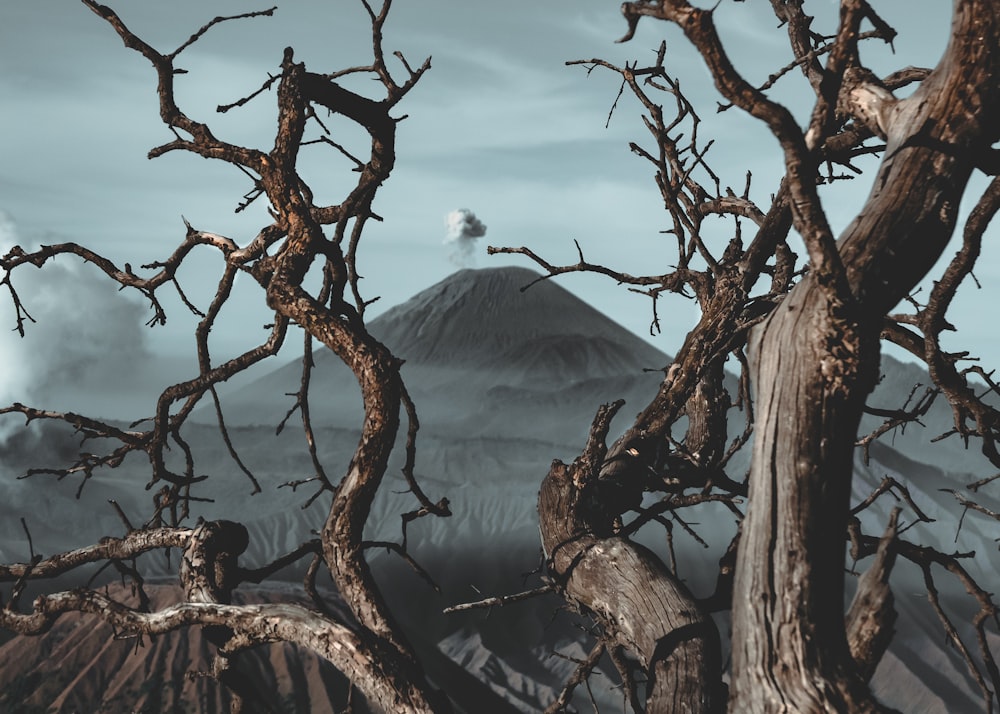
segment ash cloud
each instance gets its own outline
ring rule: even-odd
[[[473,267],[475,263],[475,250],[478,239],[486,234],[487,227],[476,216],[471,210],[463,208],[449,212],[445,218],[446,234],[444,244],[450,248],[449,259],[458,266],[464,268]]]
[[[96,395],[104,403],[132,380],[127,378],[144,369],[149,357],[143,325],[145,307],[118,291],[116,285],[94,269],[85,267],[71,255],[48,261],[41,270],[23,265],[13,272],[12,281],[24,307],[36,322],[26,322],[24,339],[16,332],[16,313],[10,295],[4,290],[0,296],[0,402],[4,405],[17,401],[41,408],[79,411]],[[29,250],[12,219],[0,210],[0,254],[6,254],[15,244]],[[24,423],[22,418],[0,421],[0,444]]]

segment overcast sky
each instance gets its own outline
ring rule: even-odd
[[[673,27],[646,21],[632,43],[614,44],[625,28],[615,0],[509,0],[505,3],[398,0],[386,30],[385,49],[402,51],[413,65],[432,55],[432,69],[398,109],[409,116],[399,127],[397,168],[374,205],[386,221],[366,233],[360,264],[366,298],[381,296],[371,316],[443,278],[457,268],[446,244],[445,216],[454,209],[469,208],[488,228],[471,259],[479,267],[528,263],[523,259],[485,256],[485,245],[528,245],[554,262],[574,262],[576,239],[589,259],[632,273],[664,272],[672,262],[666,220],[648,165],[628,152],[628,140],[646,143],[637,105],[625,98],[604,128],[619,83],[611,73],[564,66],[566,60],[602,57],[618,64],[637,58],[647,62],[663,37],[668,41],[668,67],[679,76],[705,121],[701,136],[718,136],[709,158],[725,183],[741,189],[747,168],[754,172],[754,196],[763,202],[776,187],[780,169],[775,142],[761,127],[731,112],[715,115],[716,96],[704,70]],[[138,265],[167,256],[183,235],[182,214],[196,227],[247,242],[265,221],[262,206],[237,216],[232,212],[250,185],[240,171],[188,155],[173,154],[148,162],[146,151],[173,138],[158,119],[153,71],[144,58],[124,48],[109,26],[75,0],[2,3],[0,18],[0,243],[35,244],[71,240],[90,245],[115,260]],[[139,330],[147,311],[136,297],[112,290],[66,288],[87,283],[92,273],[64,261],[32,294],[27,270],[15,279],[52,326],[25,346],[0,341],[0,355],[10,364],[0,397],[56,401],[82,382],[124,385],[133,392],[148,376],[129,366],[140,362],[171,375],[193,355],[192,320],[173,301],[168,326]],[[190,72],[177,78],[178,101],[191,117],[208,122],[222,139],[268,149],[273,141],[274,93],[261,96],[246,109],[218,116],[213,109],[254,91],[279,64],[286,45],[313,71],[329,71],[370,61],[370,45],[365,13],[356,0],[286,0],[272,17],[225,23],[183,53],[178,65]],[[894,49],[872,45],[864,60],[883,73],[910,64],[933,66],[946,43],[949,3],[889,1],[875,4],[902,33]],[[268,1],[121,0],[111,3],[131,28],[161,51],[172,50],[212,16],[270,7]],[[789,59],[787,44],[766,3],[723,0],[716,14],[731,53],[752,82],[759,83]],[[662,305],[663,335],[649,338],[649,302],[604,279],[567,276],[560,283],[667,352],[676,349],[694,314],[682,301]],[[1000,342],[983,316],[1000,295],[995,250],[989,246],[977,272],[985,290],[965,289],[956,318],[968,347],[992,364]],[[220,359],[263,338],[263,294],[246,280],[215,335],[215,353]],[[319,196],[337,203],[351,166],[330,152],[316,152],[303,166]],[[835,228],[844,227],[869,189],[865,178],[823,196]],[[220,263],[206,251],[204,264],[180,274],[182,285],[196,304],[206,307]],[[77,368],[66,368],[75,360],[40,357],[64,350],[69,329],[92,338]],[[802,96],[802,80],[793,74],[775,91],[788,102]],[[103,367],[95,352],[104,334],[122,345]],[[818,0],[816,11],[827,16],[837,9],[834,0]],[[59,308],[67,291],[77,297],[72,311]],[[810,106],[796,103],[794,112],[805,122]],[[166,356],[161,361],[136,359],[144,351]]]

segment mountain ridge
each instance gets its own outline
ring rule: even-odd
[[[552,458],[571,459],[578,454],[598,404],[625,396],[628,406],[616,425],[629,421],[625,415],[646,405],[656,391],[669,357],[548,280],[524,292],[519,289],[540,276],[531,270],[503,268],[457,273],[371,321],[371,331],[407,360],[401,369],[421,416],[416,472],[431,498],[449,497],[454,517],[417,520],[408,527],[408,551],[435,577],[447,598],[432,593],[390,553],[371,550],[371,563],[392,609],[442,676],[465,678],[467,687],[479,682],[507,704],[465,711],[482,712],[543,709],[565,678],[539,666],[546,653],[579,642],[575,622],[557,637],[550,628],[556,604],[539,600],[485,615],[442,616],[443,605],[508,592],[523,584],[520,574],[538,565],[536,492]],[[185,437],[196,456],[199,472],[211,474],[198,493],[216,501],[194,504],[206,518],[228,517],[235,511],[249,528],[251,547],[240,563],[258,564],[288,552],[322,526],[329,506],[328,494],[302,509],[311,492],[280,487],[314,472],[301,435],[293,426],[276,435],[274,427],[290,405],[275,399],[298,388],[301,367],[296,360],[270,372],[251,386],[222,398],[234,446],[258,478],[264,492],[251,499],[249,484],[231,461],[215,427],[191,423]],[[35,547],[51,554],[72,536],[74,546],[90,543],[93,534],[119,533],[121,524],[105,502],[113,496],[130,516],[149,507],[143,479],[129,484],[129,464],[121,472],[99,473],[88,483],[83,502],[72,502],[72,489],[13,493],[3,508],[31,508],[50,527],[35,536]],[[926,420],[929,429],[910,428],[897,436],[898,454],[887,437],[872,449],[871,465],[856,460],[853,502],[863,501],[887,474],[911,485],[913,498],[926,510],[956,523],[962,508],[938,488],[959,485],[942,466],[920,466],[910,460],[947,417],[947,407],[939,402]],[[361,400],[352,374],[325,349],[317,350],[311,403],[317,453],[335,480],[357,444]],[[899,609],[911,620],[875,681],[888,693],[898,675],[907,698],[951,680],[962,682],[961,661],[934,640],[941,628],[908,598]],[[735,530],[735,517],[719,504],[706,504],[694,525],[712,552],[679,532],[675,546],[682,575],[695,594],[706,595],[714,585],[716,551],[724,548]],[[400,514],[414,509],[414,500],[400,474],[402,454],[395,452],[364,532],[367,540],[399,540]],[[922,376],[918,367],[883,360],[885,376],[873,398],[879,407],[898,408]],[[960,534],[936,532],[938,548],[993,549],[989,522],[970,513]],[[37,442],[11,443],[0,454],[7,467],[36,464],[38,450],[62,443],[39,435]],[[866,532],[882,533],[895,500],[887,493],[861,514]],[[0,518],[1,546],[18,548],[15,560],[29,552],[16,517]],[[924,711],[940,714],[972,700],[941,690]],[[948,466],[963,462],[948,442],[935,451]],[[663,533],[636,535],[662,553]],[[941,677],[928,684],[922,660],[932,660]],[[141,561],[155,574],[167,573],[162,558]],[[79,697],[96,696],[95,684],[80,680]],[[609,692],[601,704],[620,707],[620,692]],[[178,672],[180,654],[156,664]],[[28,653],[30,645],[22,641],[5,653]],[[90,673],[98,683],[108,674],[95,666]],[[130,486],[139,494],[131,502],[121,491]],[[53,641],[36,640],[42,654]],[[0,688],[12,684],[0,669]],[[67,660],[67,667],[86,666],[80,660]],[[738,475],[744,464],[733,461],[732,472]],[[931,537],[920,523],[913,532]],[[181,653],[180,645],[156,650]],[[289,660],[284,670],[301,671]]]
[[[461,269],[372,320],[371,332],[407,361],[458,366],[504,363],[503,356],[513,356],[519,348],[537,341],[550,341],[556,338],[573,338],[575,348],[586,340],[623,345],[622,357],[631,357],[619,367],[619,373],[646,367],[658,368],[665,365],[656,363],[665,355],[562,287],[529,269],[516,267]]]
[[[651,393],[670,357],[558,285],[525,268],[503,267],[458,271],[370,321],[369,331],[403,361],[402,376],[416,403],[424,429],[475,436],[485,433],[475,425],[485,425],[497,410],[496,399],[517,394],[530,410],[538,399],[583,413],[582,423],[557,429],[551,441],[576,443],[600,402],[624,396],[630,400]],[[222,395],[228,424],[276,424],[288,409],[275,398],[298,390],[301,376],[301,359],[293,359],[238,390]],[[346,428],[360,424],[360,392],[352,373],[327,349],[314,350],[311,394],[337,395],[337,399],[310,399],[313,423]],[[609,386],[579,404],[572,387],[591,380],[606,381]],[[214,409],[207,406],[194,412],[195,421],[214,423]],[[480,417],[456,425],[453,414],[471,410]]]

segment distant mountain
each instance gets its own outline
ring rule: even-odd
[[[614,426],[620,430],[654,395],[669,357],[548,280],[521,291],[540,276],[527,269],[462,270],[373,320],[369,329],[406,361],[402,369],[422,420],[415,469],[430,498],[449,497],[454,515],[447,519],[423,518],[408,524],[408,549],[441,585],[438,596],[391,553],[371,551],[371,562],[390,604],[418,647],[432,677],[464,701],[457,709],[484,714],[543,710],[560,686],[572,664],[547,655],[555,649],[579,657],[579,632],[563,613],[553,626],[554,598],[507,606],[491,613],[441,614],[444,605],[520,590],[526,573],[539,565],[536,504],[538,486],[553,458],[571,459],[578,455],[596,407],[623,396],[628,404]],[[195,515],[213,518],[238,514],[252,535],[247,568],[286,553],[321,527],[330,498],[324,495],[306,509],[310,484],[294,490],[281,484],[309,478],[314,471],[295,419],[279,436],[273,428],[291,405],[286,393],[297,391],[301,367],[295,360],[222,397],[233,443],[264,489],[251,498],[249,482],[232,462],[207,410],[183,434],[196,456],[197,472],[212,475],[199,489]],[[78,448],[74,436],[47,425],[0,446],[5,501],[0,506],[0,558],[25,561],[29,551],[18,516],[27,511],[35,552],[49,553],[122,532],[123,525],[105,501],[113,497],[135,521],[148,511],[147,468],[138,456],[116,472],[98,472],[75,501],[75,483],[49,487],[8,479],[30,465],[56,465]],[[951,439],[933,445],[930,440],[950,427],[950,411],[941,399],[922,421],[875,444],[869,465],[856,458],[853,502],[863,501],[887,475],[907,484],[915,503],[938,523],[915,526],[905,537],[945,550],[977,551],[976,561],[965,563],[994,591],[1000,563],[994,522],[970,511],[957,533],[961,507],[943,488],[958,488],[980,469],[982,456]],[[902,562],[893,575],[901,617],[894,646],[877,673],[874,685],[882,698],[913,714],[941,714],[978,708],[975,691],[926,602],[919,574]],[[327,350],[316,350],[311,401],[319,457],[335,480],[348,462],[359,433],[360,400],[352,375]],[[711,591],[719,555],[735,530],[735,517],[718,504],[706,504],[692,525],[711,548],[705,549],[678,528],[674,540],[680,575],[698,596]],[[402,455],[397,448],[369,519],[365,536],[375,541],[401,538],[401,515],[416,504],[400,474]],[[11,665],[17,657],[41,663],[58,639],[21,640],[0,651],[0,711],[12,687],[42,702],[44,679]],[[70,657],[58,661],[66,672],[85,672],[71,690],[78,709],[107,682],[145,707],[134,681],[110,678],[126,660],[103,654],[94,666]],[[928,381],[925,371],[887,357],[881,365],[884,377],[870,402],[885,409],[902,407],[915,383]],[[159,638],[142,665],[165,681],[180,682],[181,657],[202,646],[196,638],[182,652],[179,638]],[[309,682],[310,702],[289,704],[289,711],[324,710],[308,656],[296,664],[288,649],[261,659],[261,678],[268,666]],[[860,516],[867,533],[881,533],[897,500],[887,493]],[[969,605],[964,592],[938,582],[946,608],[963,614]],[[621,708],[621,694],[602,685],[594,689],[602,710]],[[145,573],[163,576],[172,568],[159,556],[139,560]],[[664,552],[662,529],[637,535],[652,548]],[[732,471],[741,477],[746,455],[739,455]],[[1000,512],[1000,502],[983,495],[986,506]],[[79,650],[94,655],[97,639]],[[865,430],[881,421],[867,416]],[[584,692],[578,706],[589,709]]]
[[[556,375],[567,381],[641,373],[643,369],[665,367],[665,355],[550,280],[541,280],[540,274],[524,268],[504,267],[459,271],[371,321],[371,332],[407,361],[422,365],[444,367],[467,367],[516,373],[537,381]]]
[[[669,357],[550,280],[535,282],[541,276],[527,269],[508,267],[459,271],[371,321],[369,330],[406,362],[401,371],[415,401],[425,431],[448,433],[465,438],[498,434],[574,445],[585,435],[592,416],[601,402],[623,397],[638,407],[654,391]],[[316,424],[357,429],[361,396],[352,376],[329,350],[317,349],[312,383],[311,412]],[[302,366],[297,359],[224,398],[227,421],[236,424],[276,424],[291,404],[281,396],[298,389]],[[538,408],[564,412],[558,421],[537,418]],[[195,418],[212,423],[214,410],[202,409]]]
[[[520,267],[460,270],[371,321],[369,330],[405,361],[402,374],[416,402],[424,431],[466,438],[495,436],[532,438],[558,444],[577,445],[583,437],[598,404],[623,397],[627,404],[623,416],[643,408],[654,392],[671,358],[550,280],[541,280],[537,272]],[[935,443],[934,439],[953,428],[951,409],[942,395],[921,420],[883,436],[879,440],[914,459],[975,480],[993,472],[975,444],[968,450],[956,435]],[[224,394],[227,422],[242,425],[275,425],[285,415],[302,374],[299,360],[293,360],[239,390]],[[317,424],[355,430],[359,424],[360,394],[352,375],[328,349],[316,349],[310,409]],[[931,382],[925,368],[885,355],[882,360],[881,379],[868,403],[887,410],[913,406]],[[882,424],[882,418],[867,415],[862,422],[862,435]],[[214,423],[214,408],[205,406],[194,417],[206,423]],[[558,419],[540,416],[539,408],[545,411]]]

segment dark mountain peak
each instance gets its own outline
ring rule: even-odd
[[[372,321],[371,330],[397,354],[409,362],[447,366],[494,365],[502,355],[505,362],[523,352],[536,352],[540,342],[557,351],[562,347],[577,350],[589,343],[599,346],[618,345],[617,354],[627,358],[618,373],[633,371],[635,366],[655,368],[665,366],[666,356],[551,280],[537,282],[540,275],[532,270],[516,267],[460,270]],[[589,362],[581,356],[576,362]]]
[[[508,407],[514,405],[526,413],[524,419],[506,412],[497,427],[503,434],[520,433],[529,425],[537,432],[533,415],[543,397],[556,409],[581,401],[580,412],[589,413],[607,396],[614,399],[642,385],[642,399],[653,393],[661,375],[647,370],[661,370],[670,358],[563,288],[528,268],[507,267],[458,271],[369,322],[369,331],[404,361],[403,375],[411,394],[419,400],[422,424],[466,421],[464,433],[472,433],[470,415],[497,410],[493,401],[502,391]],[[340,399],[312,400],[312,416],[329,425],[357,425],[359,400],[355,379],[331,351],[319,347],[315,353],[312,394],[338,394]],[[269,423],[276,420],[274,396],[296,391],[301,376],[300,360],[294,360],[225,398],[226,409],[233,423]],[[583,393],[578,385],[602,383],[606,389]],[[577,423],[571,421],[573,444],[579,436]],[[204,407],[205,419],[214,419],[214,412]]]

